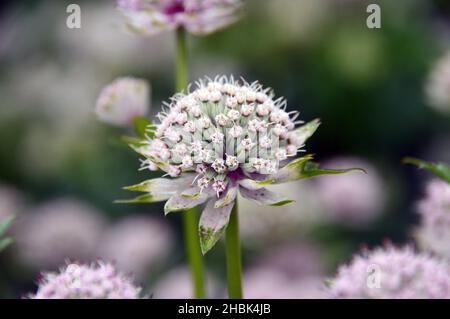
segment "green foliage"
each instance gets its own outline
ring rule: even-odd
[[[411,164],[416,166],[421,169],[424,169],[430,172],[448,183],[450,183],[450,167],[447,165],[443,163],[433,163],[424,161],[419,159],[408,157],[407,157],[403,159],[403,163],[407,164]]]
[[[8,216],[0,221],[0,252],[3,250],[13,242],[13,240],[11,238],[7,237],[3,238],[7,230],[11,225],[14,220],[15,217],[12,215],[10,216]]]

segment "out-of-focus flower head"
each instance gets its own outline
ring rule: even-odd
[[[88,265],[80,264],[69,264],[60,269],[59,273],[44,273],[41,280],[36,294],[29,296],[33,299],[140,299],[141,288],[135,286],[130,279],[121,274],[110,264],[100,262],[97,264]]]
[[[429,104],[438,111],[444,113],[450,114],[450,52],[447,52],[442,58],[437,61],[430,74],[426,87],[426,91],[428,98]]]
[[[430,251],[446,259],[450,259],[450,247],[449,243],[450,239],[450,185],[442,180],[434,179],[427,185],[426,196],[423,200],[421,200],[418,206],[419,213],[421,217],[421,224],[416,230],[416,236],[419,243],[422,248]]]
[[[293,202],[263,187],[268,185],[284,183],[324,174],[329,174],[330,170],[318,169],[318,165],[311,162],[312,156],[308,155],[289,162],[287,160],[296,156],[303,147],[306,141],[316,130],[320,121],[315,120],[296,129],[298,111],[287,112],[285,99],[275,99],[271,90],[263,88],[258,82],[250,83],[243,81],[236,81],[232,78],[219,77],[214,80],[209,79],[197,81],[195,90],[176,94],[158,115],[160,124],[149,126],[147,138],[140,143],[131,145],[138,153],[145,157],[142,163],[142,169],[159,169],[174,179],[160,178],[145,181],[137,185],[126,187],[128,190],[148,193],[135,199],[121,202],[130,203],[147,203],[167,200],[165,207],[165,214],[187,209],[206,203],[206,207],[201,215],[199,228],[202,250],[205,254],[219,239],[226,228],[237,194],[263,205],[280,206]],[[342,173],[348,170],[339,170],[332,173]]]
[[[165,30],[173,30],[179,27],[184,27],[187,31],[197,35],[205,35],[226,27],[236,21],[239,17],[239,11],[242,5],[242,0],[118,0],[118,8],[124,15],[127,22],[127,26],[134,32],[143,35],[152,35]]]
[[[271,244],[289,241],[320,221],[324,217],[317,213],[323,211],[322,206],[319,201],[312,183],[306,182],[302,183],[291,183],[266,187],[270,190],[281,194],[296,201],[286,206],[278,207],[254,205],[254,203],[244,198],[240,199],[239,204],[240,232],[242,240],[242,245],[253,248],[264,247]]]
[[[336,223],[342,224],[353,227],[363,227],[374,221],[382,212],[386,200],[386,196],[384,192],[385,186],[380,176],[375,168],[369,163],[359,158],[345,157],[338,157],[329,160],[322,165],[339,168],[345,167],[348,165],[363,168],[368,174],[351,173],[343,175],[331,176],[326,179],[321,177],[315,180],[317,188],[317,194],[324,207],[324,217]]]
[[[4,185],[0,185],[0,220],[7,217],[11,215],[16,215],[22,212],[25,205],[25,201],[22,195],[16,190],[8,186]]]
[[[355,257],[351,263],[340,267],[336,276],[330,284],[329,292],[333,298],[353,299],[445,299],[450,298],[450,277],[448,264],[427,254],[414,252],[410,247],[400,249],[391,246],[383,249],[379,248]]]
[[[102,238],[100,244],[98,254],[103,260],[110,261],[114,261],[118,269],[127,272],[131,272],[137,277],[143,277],[147,272],[151,268],[155,265],[162,263],[168,255],[174,243],[174,237],[171,229],[164,221],[150,217],[130,217],[120,222],[107,231]]]
[[[316,298],[323,298],[326,296],[322,276],[322,262],[318,252],[313,247],[306,245],[290,245],[275,247],[273,251],[261,257],[249,268],[244,277],[244,290],[247,298],[297,298],[301,299]]]
[[[96,104],[96,114],[101,121],[114,125],[121,126],[130,126],[135,118],[145,116],[148,111],[149,105],[149,87],[146,81],[129,77],[125,77],[117,79],[102,90]]]
[[[193,299],[194,297],[192,281],[190,272],[187,266],[180,266],[171,270],[159,279],[159,281],[155,284],[152,296],[157,299]],[[217,280],[211,274],[207,274],[206,285],[207,295],[214,298],[217,294],[218,286]]]
[[[60,199],[46,203],[32,211],[26,213],[17,223],[14,236],[16,241],[17,252],[20,258],[24,263],[37,269],[52,268],[56,267],[68,259],[75,260],[88,261],[95,257],[95,249],[98,243],[106,223],[100,212],[87,204],[71,199]]]

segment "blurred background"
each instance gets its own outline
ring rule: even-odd
[[[434,66],[450,49],[450,2],[443,0],[364,1],[360,0],[247,0],[244,19],[225,30],[204,38],[190,38],[190,80],[206,75],[231,74],[272,87],[277,95],[287,97],[289,110],[298,109],[304,121],[320,117],[323,124],[306,147],[324,167],[357,166],[367,170],[367,175],[354,173],[343,176],[331,176],[280,187],[297,203],[281,208],[262,208],[241,200],[241,227],[244,260],[245,292],[247,297],[323,298],[323,281],[356,252],[389,241],[400,244],[410,242],[418,217],[416,204],[423,196],[428,175],[400,163],[403,156],[414,156],[429,160],[450,162],[450,107],[435,107],[426,90]],[[0,7],[0,218],[14,213],[17,219],[9,232],[16,242],[0,255],[0,298],[17,298],[35,290],[40,271],[55,270],[67,260],[92,261],[99,258],[115,262],[123,272],[132,273],[148,294],[156,298],[184,298],[192,296],[185,260],[179,214],[163,217],[162,205],[120,205],[111,203],[116,199],[131,197],[120,188],[156,176],[148,172],[138,172],[139,163],[137,155],[116,140],[124,131],[99,123],[93,113],[95,102],[102,87],[118,77],[129,75],[148,79],[152,88],[152,116],[159,111],[161,103],[174,93],[174,34],[169,32],[147,39],[128,34],[113,1],[76,1],[81,7],[82,29],[68,29],[66,7],[71,1],[2,1]],[[224,244],[219,244],[204,258],[208,268],[208,289],[211,297],[225,297]],[[367,29],[368,3],[378,3],[381,7],[381,29]],[[442,90],[450,92],[450,84]]]

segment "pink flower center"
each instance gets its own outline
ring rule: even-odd
[[[170,16],[185,12],[185,8],[184,4],[182,0],[174,0],[172,3],[165,8],[164,7],[164,12],[165,14]]]

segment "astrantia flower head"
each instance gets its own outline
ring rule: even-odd
[[[151,35],[166,30],[172,30],[181,27],[194,34],[199,35],[203,35],[208,34],[225,27],[234,22],[238,19],[238,12],[242,4],[242,0],[118,0],[118,9],[124,14],[129,28],[136,33],[144,35]]]
[[[145,116],[148,111],[149,103],[149,87],[146,81],[129,77],[126,77],[117,79],[102,90],[96,104],[96,114],[101,121],[118,126],[130,126],[135,118]]]
[[[165,106],[158,116],[160,121],[158,125],[150,127],[148,139],[132,147],[146,158],[143,162],[144,168],[158,168],[174,179],[153,179],[126,189],[150,193],[130,202],[147,202],[168,200],[165,206],[165,213],[187,209],[206,203],[200,222],[201,245],[204,252],[210,249],[220,237],[228,223],[230,213],[238,192],[244,197],[262,204],[279,206],[292,202],[264,188],[267,184],[276,184],[329,173],[329,170],[318,169],[317,165],[310,162],[311,155],[287,163],[287,159],[295,157],[302,148],[305,142],[315,131],[320,123],[316,120],[296,129],[298,112],[286,112],[286,102],[283,98],[275,99],[271,90],[264,88],[257,82],[250,84],[242,80],[237,82],[232,78],[221,77],[214,80],[207,79],[198,81],[195,88],[187,93],[177,93]]]
[[[426,88],[426,91],[430,105],[437,110],[445,113],[450,114],[450,52],[449,52],[438,61],[431,72]]]
[[[450,185],[443,181],[436,179],[430,182],[427,187],[426,196],[418,205],[419,212],[421,216],[421,224],[416,231],[417,239],[421,247],[449,260],[450,258],[450,248],[448,244],[450,237]]]
[[[357,299],[411,299],[450,298],[450,281],[449,268],[447,264],[428,255],[415,253],[410,247],[401,249],[390,247],[383,249],[378,249],[355,257],[349,265],[343,266],[339,269],[336,278],[331,281],[330,293],[334,298]]]
[[[130,279],[118,272],[112,265],[99,262],[97,265],[90,265],[70,264],[62,268],[59,273],[44,273],[40,283],[36,295],[29,296],[33,299],[140,299],[141,288],[134,286]]]

